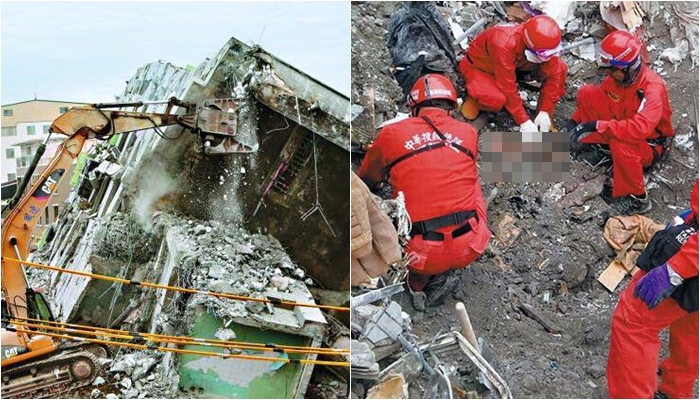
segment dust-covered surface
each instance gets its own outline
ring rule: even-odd
[[[614,251],[603,240],[602,229],[608,216],[619,214],[598,196],[606,173],[606,167],[593,168],[583,161],[572,160],[570,181],[559,183],[486,183],[481,185],[488,204],[488,223],[493,235],[488,249],[480,259],[466,269],[457,272],[458,283],[442,305],[417,312],[407,293],[394,297],[410,315],[412,331],[420,340],[429,341],[438,334],[461,328],[453,308],[458,300],[465,303],[477,336],[485,338],[496,359],[495,368],[507,382],[515,398],[604,398],[608,396],[605,375],[609,343],[611,314],[629,277],[612,294],[595,280],[614,258]],[[667,83],[673,111],[672,120],[676,135],[669,159],[646,174],[648,188],[654,207],[648,216],[658,222],[664,222],[688,206],[690,191],[697,176],[698,164],[697,118],[698,70],[689,54],[675,65],[658,58],[665,49],[675,47],[668,28],[679,23],[667,8],[656,9],[653,26],[644,25],[652,68],[661,74]],[[383,73],[391,64],[383,39],[389,16],[401,3],[365,3],[352,5],[353,55],[353,101],[366,109],[353,122],[353,140],[366,143],[372,140],[373,127],[397,114],[400,90],[396,82]],[[569,119],[574,109],[577,90],[582,84],[601,82],[594,63],[569,53],[562,57],[568,66],[567,93],[557,106],[553,120],[558,127]],[[598,42],[604,33],[597,4],[579,2],[572,21],[567,25],[564,41],[571,42],[592,34]],[[476,382],[476,368],[464,357],[442,358],[452,372],[452,382],[466,391],[478,391],[481,397],[494,397],[494,392],[484,392]],[[560,334],[548,333],[538,322],[518,311],[516,299],[533,307],[560,330]],[[489,115],[486,127],[480,131],[510,131],[516,125],[505,113]],[[420,397],[426,391],[426,381],[419,379],[409,385],[409,395]],[[354,394],[363,398],[372,382],[353,382]],[[490,9],[485,11],[491,24],[501,18]],[[464,7],[476,7],[475,2],[459,2]],[[368,100],[369,88],[374,91],[374,102]],[[440,8],[444,15],[451,15],[451,8]],[[361,157],[354,155],[355,167]]]

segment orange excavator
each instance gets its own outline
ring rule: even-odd
[[[36,398],[49,397],[90,384],[100,371],[99,358],[108,356],[107,348],[94,344],[55,339],[28,328],[19,329],[10,321],[36,320],[53,321],[52,310],[40,290],[35,290],[28,285],[25,267],[19,260],[27,260],[29,243],[32,231],[55,189],[81,151],[86,140],[91,138],[108,139],[117,134],[125,134],[153,128],[162,135],[161,127],[179,125],[189,130],[198,137],[206,154],[247,153],[257,151],[257,136],[248,132],[237,132],[237,99],[208,100],[199,106],[172,98],[167,101],[101,104],[72,108],[55,120],[49,130],[49,134],[37,152],[14,197],[3,211],[6,215],[2,225],[2,254],[8,257],[2,257],[2,309],[1,356],[2,378],[1,393],[3,398]],[[39,161],[45,150],[48,139],[54,132],[69,136],[58,148],[54,157],[34,184],[23,194]],[[145,105],[168,103],[164,113],[149,113],[120,110],[126,107],[137,109]],[[180,115],[172,113],[175,107],[184,108],[186,113]],[[248,142],[240,141],[243,136]]]

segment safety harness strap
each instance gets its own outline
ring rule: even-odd
[[[422,221],[418,221],[413,223],[410,235],[414,236],[418,234],[422,235],[423,240],[441,241],[444,240],[444,234],[436,231],[438,229],[449,226],[458,225],[462,225],[450,232],[453,239],[463,235],[473,230],[468,220],[474,218],[478,223],[479,217],[473,209],[468,211],[461,211]]]
[[[427,116],[422,116],[423,120],[430,125],[430,126],[443,141],[447,145],[455,148],[465,154],[473,160],[475,159],[473,153],[468,149],[458,144],[449,142],[446,137],[434,124]]]
[[[434,218],[426,220],[414,222],[410,233],[412,235],[421,234],[445,227],[455,225],[460,225],[470,218],[475,217],[478,221],[478,217],[474,210],[467,211],[460,211]]]
[[[387,173],[390,169],[400,162],[424,152],[443,147],[451,147],[456,149],[465,154],[473,160],[475,159],[473,153],[468,149],[460,145],[448,141],[444,134],[436,127],[428,117],[424,116],[421,118],[428,123],[435,132],[442,140],[441,142],[425,146],[419,149],[407,153],[393,160],[386,168]]]

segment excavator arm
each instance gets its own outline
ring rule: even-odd
[[[27,291],[31,291],[26,282],[26,274],[19,262],[7,260],[6,257],[25,260],[27,256],[31,233],[51,198],[55,189],[70,167],[74,160],[80,153],[86,139],[86,135],[78,134],[69,138],[60,145],[54,157],[41,175],[6,217],[2,226],[2,289],[7,308],[11,316],[22,318],[28,317]]]
[[[87,139],[96,138],[106,139],[115,134],[134,132],[150,128],[157,128],[177,124],[180,116],[168,113],[146,113],[105,110],[98,105],[87,107],[75,107],[63,114],[54,121],[49,130],[50,134],[58,133],[69,136],[58,148],[53,158],[40,176],[23,196],[24,187],[18,188],[18,196],[22,196],[19,200],[13,199],[12,209],[6,217],[2,226],[2,276],[2,290],[7,309],[12,317],[25,318],[34,314],[28,301],[33,293],[27,284],[26,273],[19,262],[5,259],[8,257],[24,261],[27,257],[31,233],[51,198],[60,181],[64,178],[71,165],[80,153]],[[33,172],[31,167],[22,183],[28,183]],[[20,338],[20,343],[26,346],[26,338]],[[40,148],[45,149],[46,140]],[[41,158],[40,153],[35,159]]]
[[[237,143],[235,132],[231,126],[235,124],[235,114],[220,107],[199,108],[171,97],[165,113],[147,113],[107,109],[118,107],[139,107],[145,103],[98,104],[87,107],[72,108],[55,120],[49,130],[50,134],[58,133],[69,136],[59,147],[55,155],[43,172],[25,194],[24,189],[30,180],[34,168],[28,171],[18,189],[16,197],[10,202],[10,210],[2,224],[2,288],[5,310],[14,318],[36,317],[36,310],[31,310],[33,290],[27,286],[26,272],[20,262],[7,259],[26,260],[32,231],[59,183],[64,178],[72,163],[80,153],[86,140],[92,138],[107,139],[116,134],[129,133],[151,128],[158,130],[162,127],[178,124],[190,130],[199,137],[203,144],[205,152],[209,154],[247,152],[256,151],[252,147]],[[196,108],[196,112],[181,115],[170,114],[174,106],[184,107],[188,112]],[[29,338],[18,333],[19,345],[27,347]],[[234,100],[218,100],[214,102],[229,102],[233,104]],[[33,167],[40,157],[39,152],[35,157]],[[8,361],[3,357],[2,366]],[[40,148],[45,149],[46,140]]]

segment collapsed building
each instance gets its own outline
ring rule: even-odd
[[[129,81],[118,102],[156,101],[172,97],[235,114],[235,120],[225,121],[244,149],[241,153],[206,155],[193,135],[183,134],[181,127],[158,128],[114,136],[93,146],[85,160],[78,180],[58,221],[47,231],[45,247],[33,254],[33,261],[78,271],[255,298],[271,298],[306,303],[343,305],[348,301],[349,271],[349,193],[347,189],[350,110],[348,98],[261,49],[231,38],[216,56],[189,70],[159,60],[141,67]],[[32,270],[33,286],[47,287],[56,319],[138,332],[315,347],[322,345],[348,347],[347,329],[334,316],[312,307],[281,308],[264,303],[161,290],[147,289],[59,272],[41,273]],[[132,397],[174,397],[178,390],[191,395],[214,397],[304,398],[314,364],[247,360],[145,351],[125,354],[123,349],[113,349],[115,359],[110,368],[119,381],[117,395]],[[163,112],[165,104],[148,104],[128,111]],[[262,355],[283,358],[289,356],[270,350]],[[185,345],[192,350],[202,350],[202,346]]]

